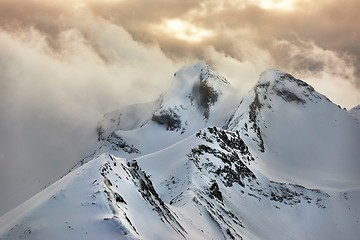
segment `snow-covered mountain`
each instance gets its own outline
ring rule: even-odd
[[[106,140],[105,145],[116,151],[117,155],[119,147],[124,151],[130,154],[131,157],[137,157],[158,151],[174,144],[192,135],[201,129],[211,126],[222,127],[225,125],[228,118],[236,109],[241,99],[237,96],[236,91],[227,81],[212,70],[209,66],[204,63],[199,63],[184,68],[175,73],[170,88],[155,101],[150,103],[132,105],[107,114],[100,123],[98,129],[99,139]],[[119,155],[129,158],[128,154],[124,155]],[[109,152],[109,148],[104,151]]]
[[[94,153],[94,158],[81,160],[74,170],[54,184],[15,209],[0,218],[0,239],[330,239],[357,239],[360,234],[360,120],[357,107],[349,111],[340,108],[304,82],[278,70],[270,70],[263,73],[255,87],[241,100],[230,84],[206,64],[201,62],[183,68],[176,73],[169,89],[154,102],[134,105],[106,114],[97,129],[102,146]]]

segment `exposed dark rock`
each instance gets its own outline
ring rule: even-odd
[[[299,79],[297,79],[290,74],[286,73],[284,73],[280,76],[280,80],[285,80],[285,79],[291,82],[293,82],[297,84],[297,86],[301,87],[305,87],[308,91],[313,92],[315,91],[313,87],[309,85],[305,82]]]
[[[213,87],[212,87],[205,81],[200,81],[199,90],[199,97],[200,97],[199,101],[200,105],[204,110],[204,116],[205,118],[209,118],[209,116],[210,106],[216,103],[219,94],[215,91]]]
[[[126,202],[121,195],[115,192],[114,195],[116,202],[127,204]]]
[[[230,141],[226,133],[224,133],[224,130],[217,130],[216,128],[208,131],[212,131],[212,137],[217,139],[220,145],[222,145],[221,150],[202,144],[198,145],[198,147],[192,149],[188,156],[189,158],[195,165],[200,171],[204,168],[208,171],[213,173],[220,177],[221,180],[225,186],[230,187],[235,183],[237,183],[243,187],[245,186],[244,181],[245,178],[251,181],[257,178],[255,176],[252,172],[243,162],[238,155],[241,154],[241,156],[244,160],[249,161],[249,159],[253,159],[251,155],[248,151],[247,147],[242,146],[242,144],[238,145],[234,143],[236,142],[241,143],[241,141]],[[208,159],[204,161],[200,161],[201,156],[205,154],[209,154],[223,161],[223,165],[218,167],[217,167]],[[238,148],[239,154],[236,152],[236,148]],[[232,147],[236,146],[235,149]],[[238,138],[233,138],[238,140]]]
[[[250,128],[253,130],[258,138],[258,143],[259,149],[262,153],[263,152],[265,151],[264,142],[262,138],[261,131],[258,121],[258,117],[260,113],[260,109],[261,109],[263,105],[261,103],[259,99],[259,94],[257,91],[257,89],[255,89],[255,97],[252,103],[250,104],[249,109],[249,122],[252,124]],[[264,85],[265,87],[267,86],[265,85]]]
[[[226,232],[229,237],[234,240],[236,239],[235,236],[231,233],[230,229],[227,229]],[[241,239],[242,239],[242,238],[241,237]]]
[[[153,121],[161,125],[165,125],[167,131],[168,130],[173,131],[177,131],[181,129],[181,121],[180,116],[172,109],[170,108],[166,110],[162,110],[157,114],[158,113],[154,113],[151,119]]]
[[[284,101],[289,102],[295,102],[299,104],[305,104],[306,102],[305,100],[299,97],[294,93],[285,88],[281,88],[283,89],[274,89],[277,95],[281,97]]]
[[[96,130],[98,137],[98,141],[100,141],[105,140],[105,139],[104,135],[105,131],[103,127],[99,125],[100,126],[97,126]]]
[[[223,202],[223,197],[218,185],[216,181],[214,180],[213,179],[212,184],[209,188],[210,192],[210,195],[208,195],[212,198],[216,198],[217,199],[221,202]]]
[[[208,81],[202,80],[200,78],[200,80],[199,84],[195,84],[193,87],[191,95],[191,101],[195,100],[195,101],[203,112],[204,117],[207,119],[209,118],[209,114],[211,105],[213,105],[217,102],[219,95],[219,93],[210,85]]]
[[[121,149],[125,152],[129,153],[130,154],[135,153],[140,154],[140,150],[135,147],[135,146],[127,144],[123,139],[114,132],[110,134],[110,135],[107,139],[108,144],[110,144],[112,150],[117,150]]]

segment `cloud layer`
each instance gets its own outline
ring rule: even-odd
[[[126,104],[152,100],[168,88],[173,73],[184,64],[199,60],[205,60],[239,89],[239,94],[245,94],[256,82],[260,73],[269,68],[279,68],[307,81],[338,104],[349,108],[360,103],[360,77],[359,20],[356,10],[360,8],[360,2],[353,0],[336,1],[324,0],[315,2],[304,0],[294,1],[292,10],[269,9],[245,0],[210,1],[124,0],[80,0],[74,1],[26,0],[19,2],[8,0],[0,0],[0,193],[0,215],[17,205],[49,183],[55,181],[96,146],[95,125],[103,114]]]
[[[177,69],[158,47],[146,47],[132,39],[130,35],[122,28],[103,20],[88,19],[91,28],[86,33],[95,41],[89,45],[84,33],[76,28],[64,30],[55,37],[58,49],[54,49],[49,43],[46,35],[34,27],[23,29],[10,33],[6,31],[0,32],[0,142],[0,193],[0,213],[4,213],[64,174],[78,161],[92,152],[96,145],[95,126],[103,114],[126,104],[151,100],[165,90],[169,83],[169,78]],[[97,53],[92,45],[96,44]]]
[[[118,60],[108,51],[113,51],[112,47],[104,48],[104,35],[106,27],[97,32],[95,25],[100,24],[119,27],[129,34],[133,40],[146,46],[157,47],[169,60],[177,63],[203,59],[211,63],[218,60],[210,58],[209,49],[212,49],[226,57],[234,59],[240,63],[250,62],[262,70],[273,67],[288,71],[300,77],[316,76],[320,78],[331,69],[335,79],[349,81],[358,88],[360,84],[360,52],[358,45],[360,30],[358,13],[360,3],[355,0],[336,1],[324,0],[314,2],[309,0],[277,1],[266,0],[252,1],[243,0],[211,1],[175,1],[153,0],[144,1],[138,0],[106,0],[49,1],[25,0],[21,4],[8,0],[0,0],[0,26],[5,30],[12,33],[33,27],[43,35],[51,49],[63,54],[63,40],[60,36],[67,31],[76,29],[89,47],[107,63]],[[333,101],[350,108],[360,101],[359,91],[354,91],[345,98],[334,95],[326,88],[318,89],[328,95]],[[281,4],[292,7],[286,10],[275,8]],[[321,80],[326,81],[331,89],[334,79]],[[266,64],[258,65],[259,60]],[[118,40],[113,38],[113,43]],[[112,35],[108,31],[107,36]]]

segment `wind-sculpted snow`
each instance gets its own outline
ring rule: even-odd
[[[183,68],[176,73],[169,89],[154,102],[129,106],[105,115],[97,130],[99,139],[104,145],[93,154],[94,159],[83,159],[69,174],[22,205],[0,218],[0,239],[245,239],[277,239],[357,239],[360,234],[360,200],[359,157],[360,127],[357,108],[347,111],[338,107],[306,83],[278,70],[270,70],[263,73],[254,88],[242,99],[238,99],[229,82],[219,75],[205,63],[201,62]]]

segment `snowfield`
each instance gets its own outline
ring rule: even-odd
[[[168,91],[151,103],[135,104],[107,114],[99,123],[97,130],[102,146],[94,152],[93,159],[84,159],[67,175],[29,200],[0,218],[0,239],[212,239],[299,239],[357,239],[360,235],[360,128],[359,107],[347,111],[340,108],[306,83],[278,70],[268,70],[261,75],[258,83],[243,99],[239,99],[229,82],[204,63],[200,62],[185,67],[175,73],[174,80]]]

